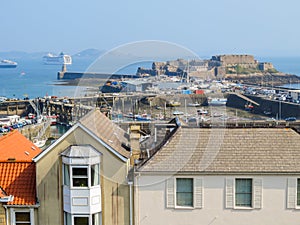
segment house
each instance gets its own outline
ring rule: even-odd
[[[39,206],[39,203],[36,198],[36,191],[35,176],[36,172],[35,163],[31,160],[42,151],[23,136],[19,131],[15,130],[0,138],[0,224],[3,225],[29,224],[33,225],[36,224],[37,218],[37,210]]]
[[[38,224],[92,225],[99,225],[103,224],[116,225],[129,225],[131,220],[130,196],[132,196],[132,185],[128,185],[128,181],[127,176],[130,169],[130,158],[131,154],[129,144],[129,135],[119,127],[111,122],[107,117],[98,110],[93,110],[84,117],[55,142],[36,157],[33,159],[36,164],[37,176],[36,182],[37,186],[37,195],[40,205],[38,209]]]
[[[222,225],[220,224],[241,225],[265,224],[280,225],[285,224],[294,225],[299,224],[300,212],[300,134],[290,128],[190,128],[182,126],[178,128],[163,146],[150,158],[136,168],[134,176],[135,187],[134,198],[134,225],[180,225],[187,224],[191,225],[206,224]]]

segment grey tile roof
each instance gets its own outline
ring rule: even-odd
[[[124,145],[129,146],[129,141],[127,137],[128,136],[125,131],[115,124],[108,118],[102,113],[98,110],[97,109],[90,112],[80,120],[80,123],[92,132],[99,138],[123,156],[127,158],[131,157],[130,156],[130,152],[128,151],[123,147]]]
[[[137,170],[143,172],[195,172],[218,173],[295,173],[300,172],[300,135],[294,130],[287,128],[236,128],[232,129],[212,128],[187,128],[181,127],[178,130],[166,145],[161,148],[156,154]]]
[[[99,157],[101,154],[90,145],[80,145],[76,146],[71,146],[66,149],[66,150],[61,153],[61,155],[68,157],[75,158],[84,158]]]

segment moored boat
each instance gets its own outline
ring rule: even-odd
[[[181,103],[176,101],[170,101],[166,103],[166,106],[169,107],[177,107],[181,105]]]
[[[4,59],[6,60],[1,60],[0,63],[0,68],[13,68],[17,67],[17,62],[11,61],[12,60],[8,60]]]
[[[40,148],[44,146],[46,143],[46,139],[40,139],[42,140],[38,139],[34,139],[33,142],[34,145]]]
[[[191,107],[199,107],[201,105],[197,102],[193,103],[188,103],[188,105],[186,106]]]
[[[225,98],[209,98],[208,101],[208,105],[213,106],[225,106],[227,102],[227,99]]]

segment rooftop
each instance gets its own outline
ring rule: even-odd
[[[300,173],[300,137],[298,133],[290,128],[194,128],[180,127],[177,131],[161,149],[137,170],[141,172],[175,172],[192,173],[196,172],[207,173]]]
[[[129,135],[122,129],[117,125],[115,124],[108,118],[102,113],[98,110],[93,110],[80,120],[80,123],[85,127],[92,132],[104,142],[108,145],[110,146],[120,154],[125,157],[128,158],[130,157],[130,152],[126,150],[127,149],[123,146],[129,146]]]
[[[31,162],[33,158],[37,155],[42,151],[41,149],[37,147],[30,141],[17,130],[15,130],[11,132],[4,136],[0,137],[0,162],[5,162],[9,161],[18,162]]]
[[[13,195],[14,197],[13,201],[6,204],[11,205],[32,205],[36,204],[36,200],[35,171],[35,164],[30,162],[0,162],[0,185],[2,190],[2,194],[0,197],[4,197],[6,193],[8,195]]]

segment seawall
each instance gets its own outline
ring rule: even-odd
[[[139,78],[140,76],[132,74],[110,74],[100,73],[82,72],[71,72],[65,71],[67,72],[58,72],[57,77],[58,80],[68,80],[79,79],[83,79],[87,78],[87,79],[91,78],[96,79],[116,79],[131,78],[131,79],[135,78]]]
[[[272,100],[267,99],[257,96],[249,95],[245,95],[245,96],[259,104],[259,106],[252,105],[254,106],[254,107],[252,111],[254,114],[266,115],[270,117],[279,118],[283,119],[287,117],[295,117],[300,118],[300,104],[298,104],[287,102]],[[245,105],[247,104],[247,101],[233,94],[229,94],[228,97],[227,106],[235,108],[244,109],[245,109]]]

